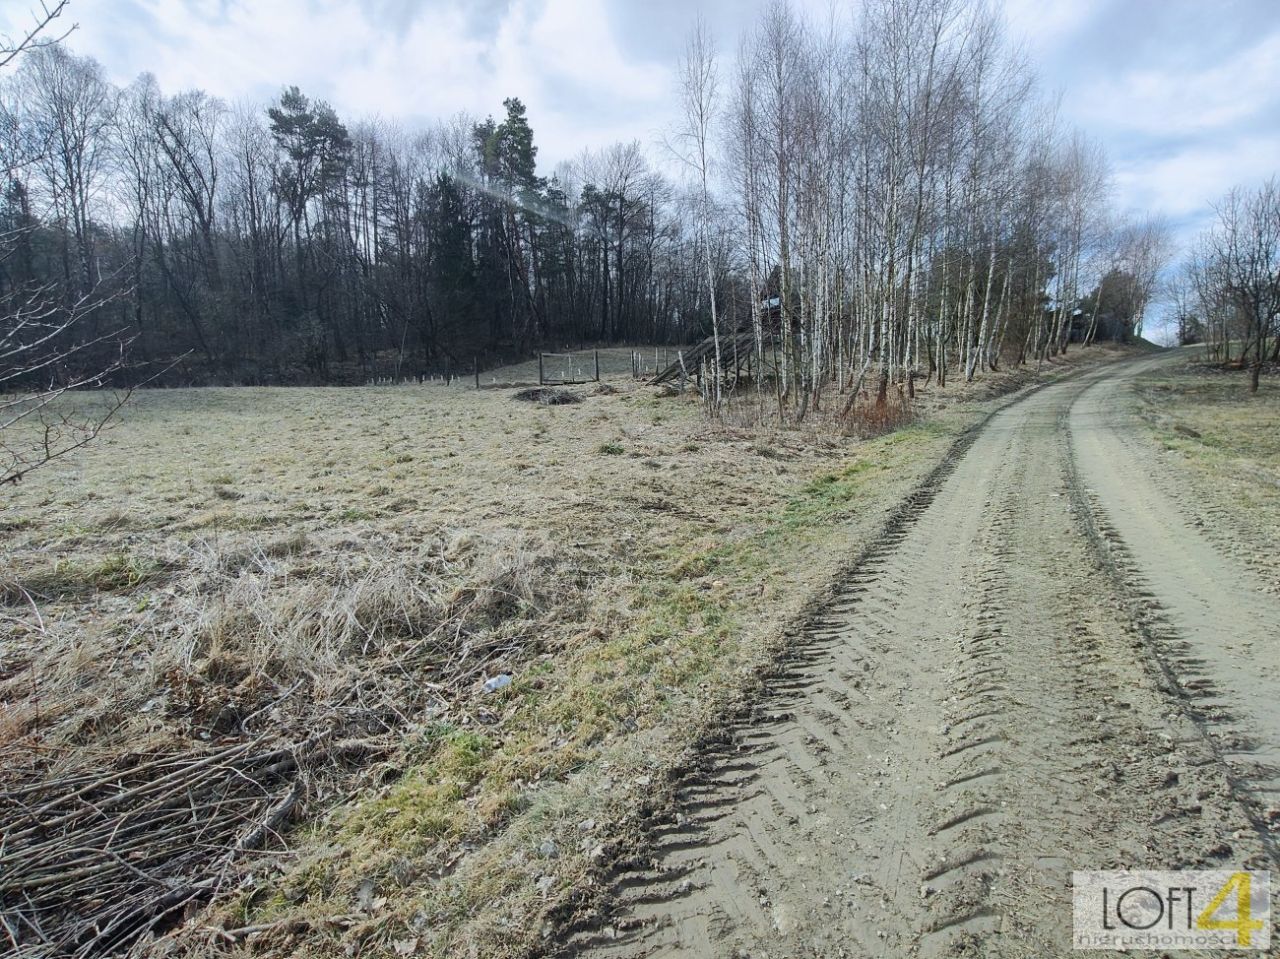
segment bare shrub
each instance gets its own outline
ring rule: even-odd
[[[900,385],[887,388],[883,402],[865,390],[853,395],[832,392],[819,407],[809,409],[802,419],[797,420],[788,410],[784,420],[775,399],[766,394],[744,393],[727,397],[718,417],[724,427],[746,430],[775,429],[801,429],[816,438],[837,434],[867,439],[886,434],[909,425],[917,419],[915,407]]]
[[[916,413],[911,403],[905,397],[899,396],[883,403],[867,402],[853,404],[841,418],[841,428],[843,433],[861,438],[872,438],[896,431],[912,424],[916,419]]]

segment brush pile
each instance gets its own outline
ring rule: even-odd
[[[537,403],[543,405],[567,405],[581,403],[583,399],[581,395],[570,390],[541,387],[521,390],[512,395],[512,399],[519,401]]]
[[[303,769],[321,740],[313,738],[293,746],[270,748],[259,739],[166,755],[123,757],[111,771],[41,779],[0,793],[0,816],[6,824],[5,843],[0,853],[0,899],[8,944],[23,955],[92,956],[113,954],[148,933],[174,924],[192,908],[204,903],[233,876],[236,857],[279,837],[277,832],[295,808],[303,792]]]
[[[180,925],[216,897],[248,881],[254,851],[281,852],[290,822],[309,817],[380,776],[410,729],[441,719],[466,723],[486,676],[514,669],[530,655],[560,594],[553,585],[551,556],[523,538],[489,539],[468,535],[390,541],[384,534],[367,542],[250,544],[240,549],[196,550],[166,566],[186,571],[164,583],[150,583],[135,621],[120,620],[116,636],[88,638],[38,611],[58,608],[19,582],[12,591],[30,601],[31,616],[6,615],[0,693],[0,940],[12,955],[89,957],[146,952],[148,942]]]

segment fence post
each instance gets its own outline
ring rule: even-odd
[[[480,381],[479,372],[478,357],[473,357],[473,364],[475,379],[475,384],[477,391],[480,387]]]
[[[595,378],[595,382],[599,382],[600,378],[599,357],[598,349],[594,351]]]
[[[539,351],[538,359],[539,367],[539,385],[541,386],[545,384],[544,369],[544,356],[543,352]]]

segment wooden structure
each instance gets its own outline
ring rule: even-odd
[[[721,366],[727,377],[735,381],[745,374],[749,377],[753,374],[756,363],[756,345],[753,331],[747,329],[720,336],[720,354]],[[699,343],[680,352],[678,359],[649,380],[650,385],[658,385],[679,379],[682,375],[699,377],[704,367],[712,367],[715,362],[715,338],[709,337]],[[775,337],[766,333],[764,346],[768,351]]]

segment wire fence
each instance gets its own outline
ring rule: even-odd
[[[439,386],[469,388],[504,388],[540,385],[553,386],[595,383],[605,378],[629,375],[633,378],[648,379],[677,361],[680,351],[678,347],[627,346],[541,352],[529,359],[487,368],[477,358],[445,362],[429,367],[421,366],[395,371],[389,370],[363,378],[365,386]]]
[[[567,385],[600,381],[600,359],[598,350],[564,353],[554,353],[540,352],[538,364],[539,385]]]

